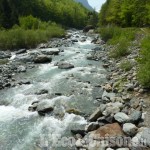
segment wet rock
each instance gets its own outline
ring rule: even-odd
[[[81,115],[81,112],[78,110],[73,108],[71,109],[66,110],[66,112],[70,114]]]
[[[141,120],[142,114],[142,112],[140,111],[134,110],[130,115],[129,117],[131,122],[133,123],[137,123]]]
[[[2,51],[0,51],[0,59],[4,59],[9,58],[11,57],[11,53]]]
[[[39,91],[34,94],[40,95],[49,93],[48,92],[48,90],[44,89],[43,89]]]
[[[17,51],[16,54],[20,54],[25,53],[28,51],[25,49],[21,49]]]
[[[134,124],[130,123],[126,123],[123,125],[123,129],[124,133],[130,136],[134,136],[137,132],[138,129]]]
[[[104,69],[105,68],[108,68],[109,66],[109,64],[103,64]]]
[[[17,71],[20,72],[26,72],[26,67],[24,66],[18,66]]]
[[[85,130],[87,132],[93,131],[99,128],[99,124],[96,122],[91,122],[90,124],[86,125]]]
[[[91,115],[89,118],[89,121],[93,122],[94,121],[95,121],[100,117],[102,116],[102,113],[106,107],[106,105],[102,105],[96,109]]]
[[[90,135],[92,137],[95,139],[98,139],[102,137],[107,137],[105,136],[110,137],[117,137],[125,135],[124,134],[121,127],[118,123],[114,123],[112,124],[108,124],[104,126],[101,127],[95,131],[92,131]]]
[[[124,113],[123,112],[119,112],[114,115],[115,120],[119,122],[120,123],[124,123],[129,121],[129,117]]]
[[[47,63],[52,61],[52,58],[45,55],[38,55],[38,57],[37,55],[35,59],[34,57],[34,63]]]
[[[39,115],[43,116],[47,113],[51,113],[50,112],[54,110],[52,109],[54,109],[52,104],[47,100],[45,101],[43,101],[39,102],[36,110],[38,111]]]
[[[84,137],[86,133],[85,130],[85,125],[83,124],[79,124],[81,125],[76,125],[72,127],[71,128],[71,133],[75,135],[78,134],[79,134],[83,137]]]
[[[95,28],[91,25],[87,25],[89,26],[84,27],[83,32],[87,32],[92,29],[93,29]]]
[[[27,80],[23,80],[18,83],[18,84],[22,85],[23,84],[31,84],[31,81]]]
[[[54,65],[58,66],[59,69],[70,69],[74,68],[74,65],[71,64],[66,62],[58,62],[58,63]]]
[[[41,53],[45,55],[58,55],[60,51],[59,50],[58,48],[48,48],[50,49],[45,49],[41,50]]]
[[[76,42],[78,42],[78,40],[76,39],[71,39],[71,41],[75,43]]]

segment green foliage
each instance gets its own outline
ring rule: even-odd
[[[139,64],[138,79],[143,86],[148,87],[150,88],[150,36],[148,36],[142,41],[141,46],[141,50],[139,60],[138,59]]]
[[[19,24],[21,28],[26,29],[38,29],[41,21],[39,19],[35,18],[34,17],[30,15],[31,16],[24,17],[20,17],[19,20]]]
[[[104,40],[105,42],[109,42],[107,43],[114,45],[114,44],[118,44],[120,38],[121,39],[127,39],[129,41],[133,41],[135,38],[136,33],[137,29],[131,28],[122,28],[115,26],[110,25],[112,26],[108,26],[106,27],[100,28],[100,35],[103,41]]]
[[[14,49],[27,48],[33,48],[37,46],[37,44],[41,43],[42,42],[47,42],[50,38],[55,37],[60,37],[65,34],[64,30],[59,26],[55,24],[48,24],[44,22],[43,25],[41,21],[41,28],[35,29],[37,30],[29,29],[25,30],[24,28],[19,27],[15,26],[15,27],[9,30],[4,30],[0,31],[0,49],[5,50],[10,49],[10,50]],[[45,29],[46,25],[48,27]]]
[[[40,18],[40,20],[48,22],[48,21],[52,21],[65,26],[72,27],[80,28],[84,26],[87,22],[88,18],[88,10],[85,9],[81,4],[77,3],[72,0],[0,0],[0,26],[7,28],[11,28],[14,24],[19,24],[19,23],[26,28],[32,29],[33,28],[37,28],[38,26],[38,19],[30,17],[29,15],[31,15],[35,17]],[[22,16],[29,16],[28,18],[22,18]],[[18,18],[21,17],[20,19]],[[29,22],[26,21],[28,20]]]
[[[99,20],[100,25],[116,24],[117,25],[124,27],[128,27],[135,26],[133,27],[149,26],[150,24],[150,1],[148,0],[142,0],[144,1],[136,0],[107,0],[102,7],[99,16]]]
[[[120,68],[125,71],[130,71],[131,70],[133,66],[131,62],[128,60],[126,60],[122,62],[121,61]]]
[[[110,53],[110,57],[114,58],[118,58],[128,55],[130,53],[129,48],[130,44],[128,40],[125,38],[120,39],[118,41],[118,45],[114,48],[113,49]]]

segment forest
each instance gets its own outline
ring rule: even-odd
[[[0,0],[0,26],[6,28],[10,28],[14,25],[19,23],[19,17],[24,16],[32,15],[32,16],[40,19],[43,21],[51,21],[65,26],[70,27],[82,28],[86,23],[88,15],[88,10],[84,8],[81,4],[77,3],[72,0]]]
[[[99,15],[100,20],[99,18],[100,25],[104,25],[113,24],[123,27],[145,27],[150,25],[150,1],[148,0],[107,0],[103,5],[101,9],[101,11]]]

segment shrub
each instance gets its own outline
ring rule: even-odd
[[[141,43],[141,49],[140,56],[138,60],[139,66],[139,70],[137,75],[138,77],[139,82],[144,86],[150,88],[150,36],[147,36]]]
[[[118,58],[128,55],[130,53],[129,48],[130,44],[128,40],[124,38],[120,39],[118,42],[119,44],[114,48],[113,49],[112,51],[111,49],[110,56],[110,57],[114,58]]]
[[[24,48],[35,48],[37,44],[44,42],[47,42],[50,38],[57,37],[61,37],[65,34],[64,29],[60,28],[62,27],[54,23],[52,23],[42,22],[36,18],[34,18],[31,16],[27,17],[23,17],[20,19],[21,25],[21,27],[20,27],[16,25],[13,28],[9,30],[1,30],[0,33],[0,49],[4,50],[11,49],[9,50]],[[37,22],[39,23],[39,27],[37,29]],[[29,24],[27,21],[29,18]]]
[[[40,19],[36,18],[31,15],[30,16],[20,17],[19,20],[19,24],[21,28],[26,29],[38,29],[41,21]]]
[[[131,62],[128,60],[126,60],[122,62],[121,61],[120,68],[125,71],[130,71],[131,70],[133,66]]]

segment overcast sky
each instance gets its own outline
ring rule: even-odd
[[[99,11],[102,5],[106,0],[88,0],[89,4],[94,8],[97,10],[95,11]]]

